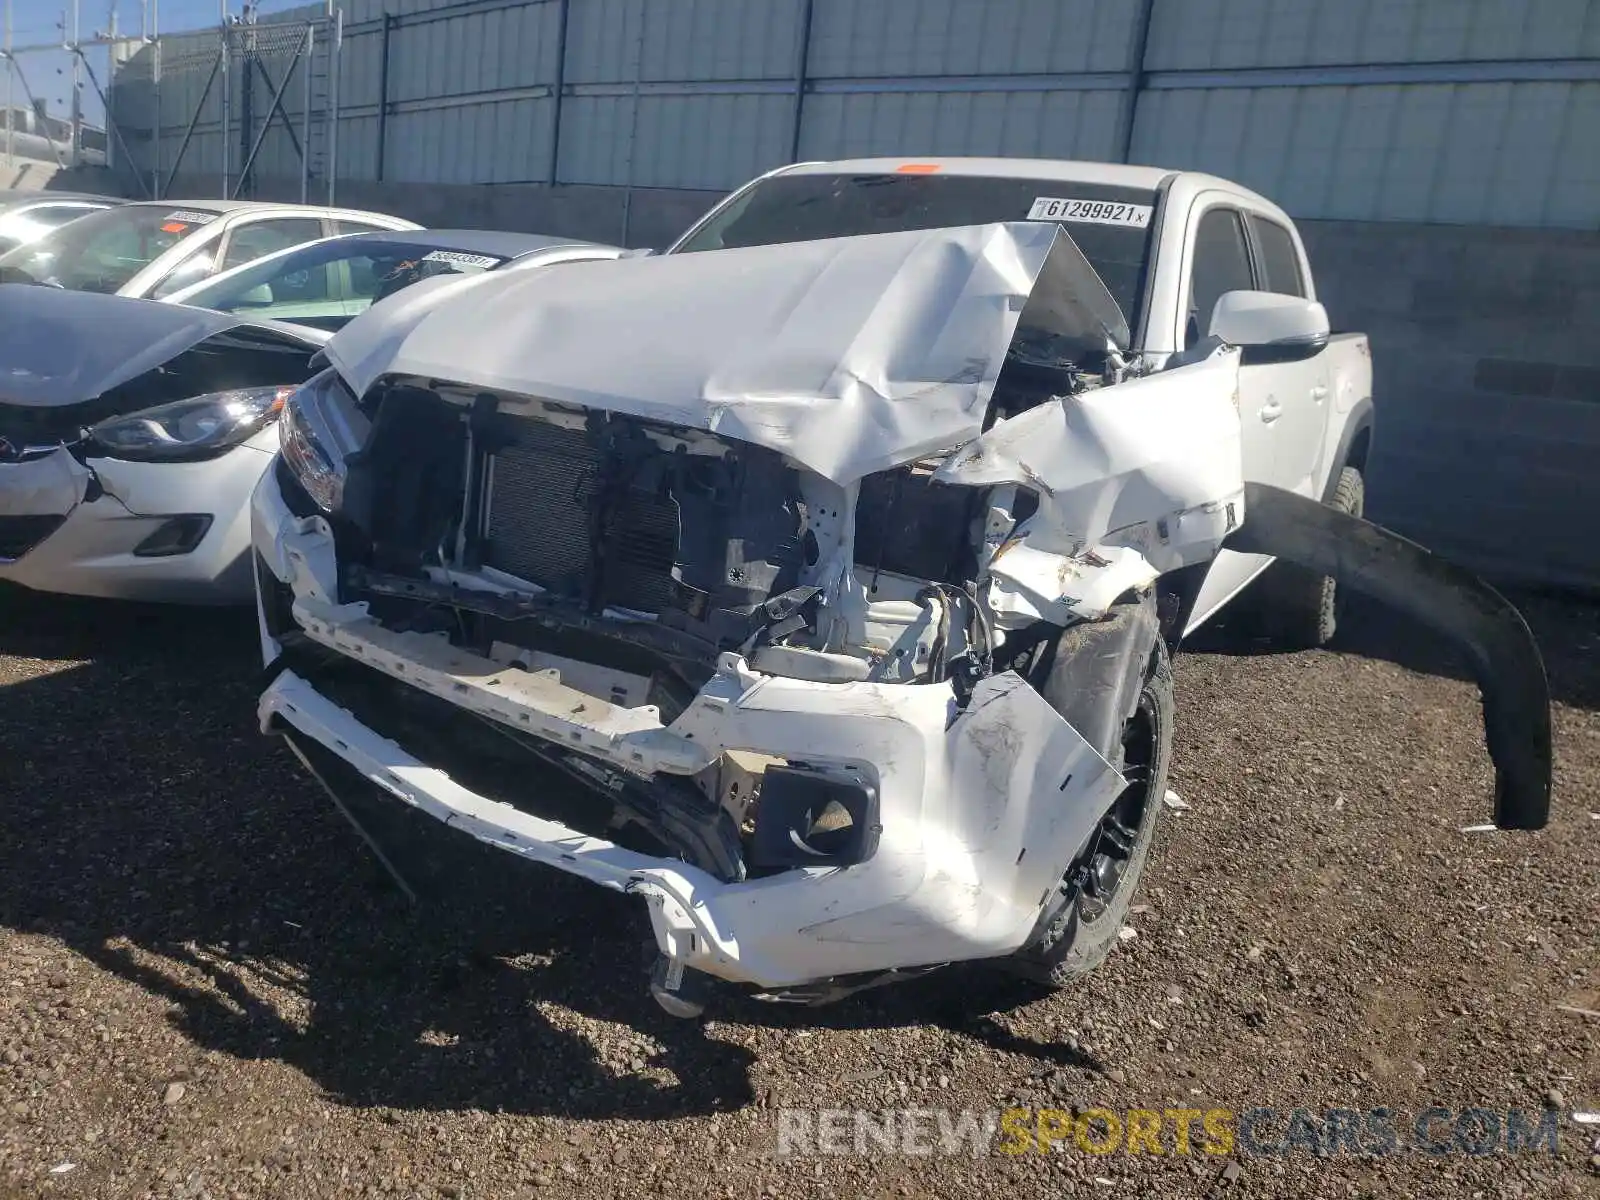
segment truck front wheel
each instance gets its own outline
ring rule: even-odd
[[[1334,637],[1342,607],[1342,597],[1336,581],[1330,576],[1316,574],[1298,565],[1280,561],[1272,565],[1261,578],[1256,603],[1266,634],[1271,642],[1286,649],[1310,649],[1324,646]],[[1333,509],[1361,518],[1364,510],[1364,480],[1358,468],[1346,466],[1341,469],[1334,492],[1326,503]]]
[[[1120,768],[1128,784],[1108,808],[1084,852],[1065,871],[1055,898],[1032,942],[1001,962],[1013,972],[1053,988],[1064,987],[1095,969],[1115,945],[1139,884],[1163,804],[1173,747],[1174,699],[1171,667],[1165,643],[1157,639],[1135,709],[1122,729]]]

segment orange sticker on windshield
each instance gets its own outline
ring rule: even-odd
[[[181,222],[168,222],[160,227],[162,232],[177,234],[182,233],[189,227]]]
[[[910,174],[928,174],[937,173],[940,169],[940,164],[934,163],[924,163],[915,162],[903,164],[896,168],[897,173]]]

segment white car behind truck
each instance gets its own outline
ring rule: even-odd
[[[47,592],[178,603],[249,604],[254,597],[248,499],[278,448],[277,412],[285,395],[312,374],[310,355],[353,315],[426,278],[539,268],[622,253],[618,248],[518,233],[408,230],[334,237],[266,256],[160,302],[84,292],[0,284],[0,582]]]
[[[1172,748],[1171,650],[1280,557],[1267,606],[1282,633],[1312,644],[1331,634],[1336,584],[1349,584],[1429,620],[1465,645],[1480,670],[1500,825],[1537,829],[1548,811],[1549,723],[1543,669],[1521,617],[1488,587],[1360,519],[1360,472],[1372,432],[1366,339],[1332,335],[1293,223],[1266,199],[1212,176],[1090,163],[936,160],[803,164],[769,174],[729,196],[663,255],[576,266],[564,273],[421,285],[338,333],[323,350],[327,366],[285,404],[282,454],[252,501],[262,642],[271,677],[260,711],[332,789],[367,785],[496,847],[646,899],[658,955],[651,989],[671,1012],[698,1012],[711,979],[749,986],[765,997],[814,1003],[960,960],[996,960],[1055,985],[1093,968],[1113,945],[1152,842]]]
[[[276,251],[338,234],[420,229],[415,223],[390,215],[334,207],[234,200],[132,202],[83,217],[0,256],[0,283],[36,284],[73,290],[158,299]]]

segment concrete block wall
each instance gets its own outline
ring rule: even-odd
[[[1600,590],[1600,538],[1592,525],[1600,504],[1600,234],[1576,231],[1390,223],[1301,221],[1320,293],[1337,327],[1366,330],[1372,338],[1377,429],[1369,471],[1369,515],[1446,556],[1496,578]]]
[[[124,194],[119,182],[105,167],[62,168],[58,163],[32,159],[17,155],[8,161],[0,154],[0,188],[28,191],[39,190],[73,190],[114,196]]]

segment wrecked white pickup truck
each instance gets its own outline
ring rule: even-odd
[[[1331,633],[1335,580],[1406,608],[1464,644],[1480,674],[1502,826],[1539,828],[1549,805],[1549,712],[1542,665],[1521,617],[1488,587],[1355,516],[1371,425],[1366,339],[1331,336],[1293,225],[1270,203],[1223,180],[1140,168],[969,160],[805,165],[766,176],[731,196],[665,255],[417,286],[355,320],[325,347],[326,368],[286,403],[280,457],[252,503],[261,631],[270,676],[260,713],[331,789],[368,784],[495,847],[646,899],[659,955],[651,989],[671,1012],[696,1013],[713,977],[773,999],[817,1002],[960,960],[995,959],[1055,985],[1094,967],[1114,942],[1151,845],[1172,749],[1169,652],[1278,556],[1266,604],[1289,635],[1314,643]]]

